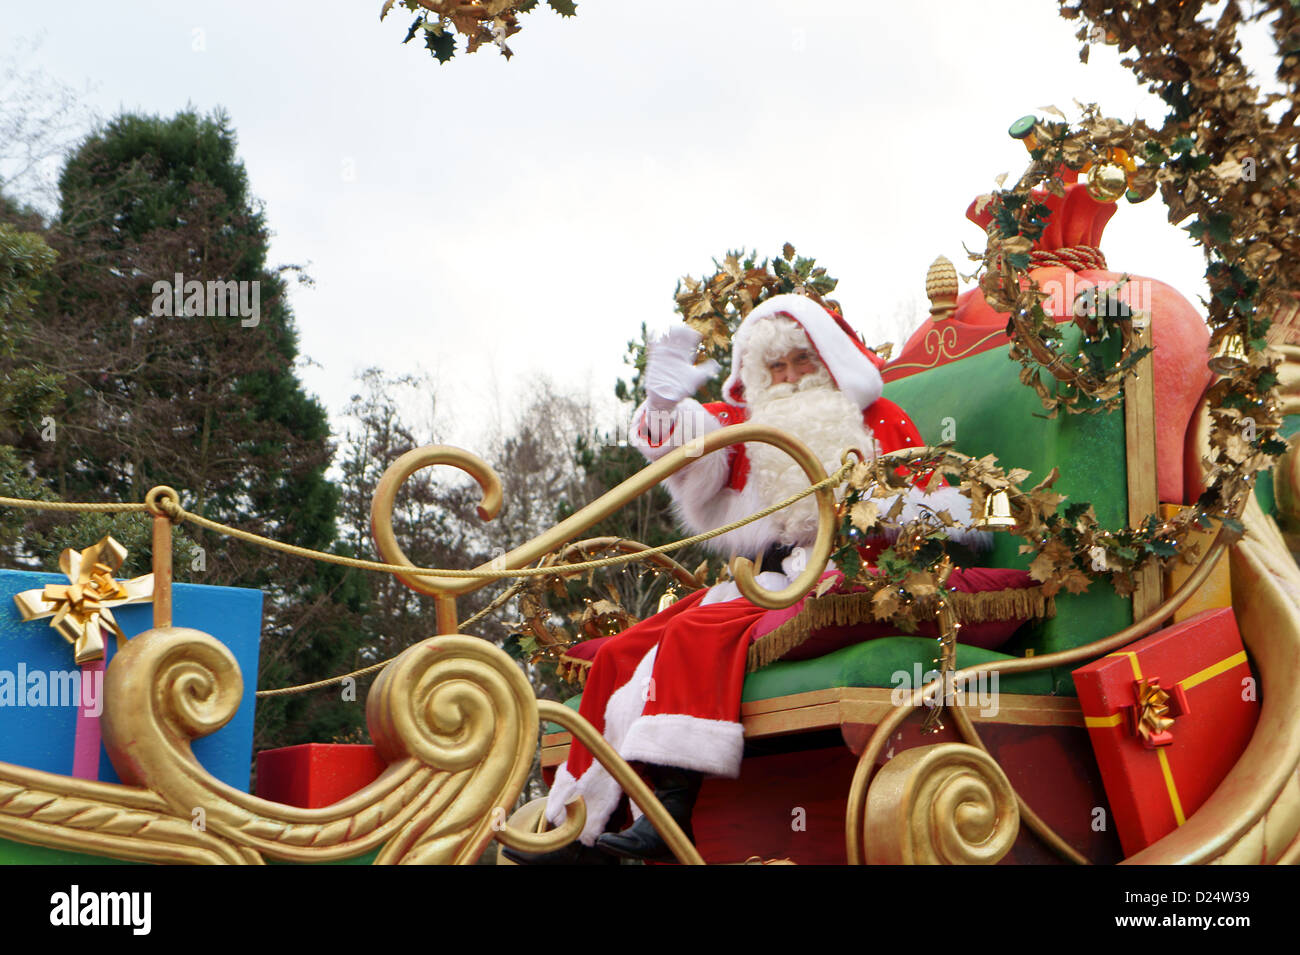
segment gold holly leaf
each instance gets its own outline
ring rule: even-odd
[[[922,571],[910,572],[904,580],[902,586],[915,597],[922,597],[931,596],[939,592],[932,574]]]
[[[893,616],[898,610],[899,603],[896,593],[892,588],[886,587],[878,591],[872,598],[872,611],[876,619],[887,619]]]
[[[1079,594],[1085,592],[1088,588],[1091,582],[1087,575],[1077,568],[1070,567],[1065,573],[1062,578],[1062,584],[1071,594]]]
[[[815,587],[814,595],[820,597],[824,595],[836,586],[838,582],[838,578],[831,576],[827,576]]]
[[[1048,581],[1052,578],[1057,566],[1057,562],[1045,552],[1040,554],[1030,563],[1029,572],[1033,579],[1042,582]]]
[[[853,525],[863,531],[868,531],[876,525],[879,515],[879,508],[873,501],[859,501],[850,508],[850,519]]]

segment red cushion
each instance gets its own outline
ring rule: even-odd
[[[779,659],[786,660],[803,660],[825,655],[849,645],[880,637],[901,635],[899,628],[889,620],[826,628],[815,632]],[[1026,571],[1001,568],[961,568],[953,570],[947,583],[950,589],[962,593],[977,593],[1034,587],[1035,583]],[[957,642],[986,649],[994,649],[1005,643],[1027,618],[1011,619],[962,624]],[[790,607],[772,611],[762,617],[754,629],[752,639],[757,640],[796,615],[802,608],[805,598]],[[926,621],[919,625],[914,635],[938,638],[938,628],[934,622]]]
[[[889,621],[826,628],[815,632],[783,656],[782,660],[804,660],[824,655],[853,644],[880,637],[903,635],[898,627]],[[948,581],[948,588],[961,593],[979,593],[1012,589],[1026,589],[1037,586],[1027,571],[1013,569],[972,567],[953,570]],[[1012,619],[962,624],[957,642],[986,649],[995,649],[1005,643],[1027,618]],[[771,611],[759,619],[751,634],[751,641],[756,641],[799,613],[808,596],[790,607]],[[571,659],[592,660],[604,642],[614,637],[608,636],[585,641],[567,649],[564,654]],[[926,622],[919,625],[914,635],[938,638],[936,623]]]

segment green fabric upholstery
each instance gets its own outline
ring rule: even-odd
[[[1059,414],[1055,420],[1047,420],[1036,394],[1019,381],[1020,365],[1008,359],[1006,348],[998,348],[885,385],[885,395],[907,410],[927,443],[939,444],[946,435],[953,437],[955,450],[977,457],[993,452],[1004,469],[1022,467],[1031,471],[1027,487],[1039,482],[1055,466],[1061,470],[1054,488],[1071,500],[1091,502],[1102,526],[1119,527],[1127,523],[1126,455],[1123,412],[1082,415]],[[1058,594],[1056,617],[1027,625],[1005,649],[1017,656],[1030,648],[1039,654],[1070,648],[1099,639],[1132,623],[1131,602],[1116,595],[1105,583],[1094,583],[1084,595]],[[998,532],[992,553],[980,561],[990,566],[1028,568],[1030,556],[1017,553],[1022,538]],[[1066,331],[1066,351],[1077,347],[1077,328]],[[1073,693],[1068,675],[1056,692]]]
[[[850,646],[821,657],[799,661],[773,663],[749,676],[744,684],[741,700],[745,702],[835,687],[915,687],[915,664],[920,663],[922,675],[934,666],[937,644],[932,638],[898,636],[871,640]],[[1053,679],[1048,672],[1007,675],[999,680],[999,692],[1049,695],[1052,691]],[[959,668],[1012,658],[1006,654],[958,644],[957,664]]]
[[[937,642],[931,638],[898,636],[875,639],[847,647],[821,657],[806,660],[774,663],[749,676],[744,683],[742,700],[746,702],[836,687],[915,687],[915,664],[922,664],[922,676],[932,668]],[[997,691],[1004,693],[1047,695],[1052,693],[1055,681],[1052,671],[1000,676]],[[956,664],[960,668],[1011,658],[1007,654],[959,644]],[[577,711],[582,698],[579,694],[563,704]],[[548,723],[544,732],[561,732],[561,727]]]

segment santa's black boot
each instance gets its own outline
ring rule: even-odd
[[[694,841],[691,820],[693,810],[703,779],[702,773],[677,768],[646,764],[646,769],[656,796],[690,841]],[[677,859],[646,816],[642,815],[633,825],[619,833],[605,833],[598,837],[596,846],[613,856],[655,862],[673,862]]]
[[[529,852],[502,845],[499,851],[507,858],[520,865],[618,865],[618,859],[594,847],[575,841],[558,849],[542,853]]]

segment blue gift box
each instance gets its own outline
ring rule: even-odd
[[[0,761],[67,775],[71,773],[79,701],[71,699],[69,675],[80,672],[73,659],[73,647],[50,626],[50,618],[23,622],[12,596],[17,593],[69,581],[61,574],[0,570]],[[177,583],[173,585],[173,624],[204,631],[223,643],[235,656],[244,682],[240,708],[229,723],[216,732],[193,742],[193,753],[212,776],[247,793],[249,788],[263,593],[247,589]],[[152,628],[152,603],[113,607],[113,616],[128,638]],[[101,744],[100,781],[121,782]],[[116,638],[106,633],[107,664],[111,664],[116,648]],[[44,695],[43,705],[27,705]],[[43,694],[35,693],[39,683]]]

